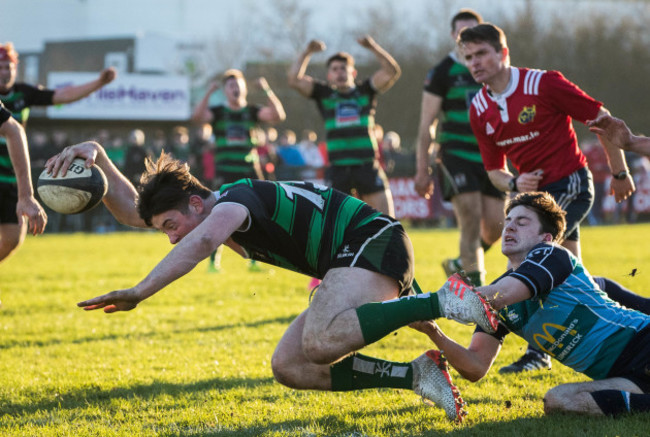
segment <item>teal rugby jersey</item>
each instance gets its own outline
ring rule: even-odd
[[[30,113],[29,106],[48,106],[53,104],[52,100],[55,91],[45,89],[22,83],[16,83],[7,94],[0,94],[0,99],[6,108],[18,122],[25,126]],[[5,138],[0,136],[0,183],[16,184],[16,179],[15,174],[11,162]]]
[[[477,140],[474,135],[470,124],[469,111],[472,99],[482,86],[475,82],[466,66],[456,59],[455,53],[451,53],[437,65],[429,71],[425,80],[424,91],[438,96],[443,99],[442,104],[441,125],[436,140],[442,146],[442,153],[450,154],[474,162],[482,162]]]
[[[525,283],[534,295],[531,299],[506,307],[499,312],[502,324],[510,331],[522,337],[530,344],[538,348],[569,367],[594,379],[606,378],[613,364],[634,335],[650,324],[650,316],[620,306],[599,289],[588,272],[577,258],[561,246],[543,243],[536,246],[530,251],[526,259],[517,270],[508,272],[501,277],[511,276]],[[504,336],[500,329],[494,336]]]
[[[343,241],[352,233],[382,215],[360,200],[324,186],[307,182],[277,182],[243,179],[233,183],[222,186],[220,191],[215,193],[217,204],[226,203],[235,203],[243,205],[249,211],[250,221],[244,230],[233,233],[231,238],[246,250],[250,258],[315,277],[323,278]]]
[[[321,115],[325,122],[326,140],[328,155],[331,165],[341,166],[358,165],[374,162],[378,148],[375,137],[371,134],[375,123],[374,118],[377,104],[376,93],[369,78],[348,92],[343,93],[323,82],[315,81],[311,97],[316,103]]]

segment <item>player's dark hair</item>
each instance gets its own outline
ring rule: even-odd
[[[561,243],[563,239],[566,228],[566,212],[558,205],[553,197],[546,192],[528,192],[519,194],[507,202],[505,209],[506,216],[513,209],[518,206],[523,206],[535,212],[537,215],[541,224],[541,233],[548,233],[552,235],[554,242]]]
[[[331,63],[337,61],[343,62],[348,66],[354,66],[354,59],[352,55],[346,52],[338,52],[333,55],[327,60],[326,65],[329,69]]]
[[[139,194],[137,202],[138,213],[148,226],[152,226],[152,217],[170,210],[177,210],[184,214],[189,213],[189,200],[191,195],[197,195],[206,200],[213,193],[196,178],[190,174],[189,167],[186,163],[174,159],[163,151],[156,162],[147,156],[145,161],[146,171],[142,174],[138,190]]]
[[[459,35],[457,41],[458,44],[475,43],[485,42],[494,47],[497,52],[500,52],[503,48],[507,47],[507,41],[504,31],[497,26],[490,23],[482,23],[472,27],[463,29]]]
[[[454,32],[455,28],[456,22],[460,21],[464,21],[475,20],[478,24],[483,23],[482,16],[477,12],[471,9],[467,8],[463,8],[457,13],[452,17],[451,24],[451,31]]]

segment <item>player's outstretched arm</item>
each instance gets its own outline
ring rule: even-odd
[[[462,346],[447,336],[434,321],[422,321],[410,324],[409,326],[427,335],[444,354],[450,365],[456,369],[463,377],[473,382],[476,382],[485,376],[491,367],[494,360],[500,351],[501,345],[497,339],[488,334],[481,332],[475,333],[468,348]]]
[[[96,164],[103,170],[108,182],[108,191],[103,201],[106,206],[115,218],[121,223],[129,226],[147,228],[147,224],[139,217],[136,206],[137,191],[131,183],[117,168],[107,156],[102,146],[93,141],[86,142],[64,148],[62,152],[52,157],[47,161],[45,166],[49,174],[55,175],[65,175],[70,164],[76,158],[81,158],[85,160],[86,168]]]
[[[616,175],[624,172],[628,172],[627,176],[622,179],[612,178],[610,184],[610,193],[614,195],[616,202],[621,202],[631,196],[636,188],[633,180],[629,172],[623,151],[615,144],[610,141],[608,137],[599,135],[598,138],[607,156],[610,169],[612,174]],[[598,117],[609,115],[609,111],[602,107],[598,113]]]
[[[434,147],[433,143],[434,139],[434,132],[436,128],[437,118],[442,107],[442,97],[425,91],[422,95],[420,119],[418,131],[418,135],[416,155],[416,164],[415,189],[418,194],[428,199],[433,195],[434,187],[433,179],[429,172],[431,158]]]
[[[102,70],[102,71],[97,79],[80,85],[66,87],[55,90],[52,102],[56,105],[59,104],[70,103],[81,99],[89,95],[93,92],[101,88],[115,79],[117,75],[116,70],[112,67]]]
[[[210,84],[202,100],[198,103],[193,112],[191,117],[191,121],[195,124],[200,125],[206,123],[210,123],[213,121],[213,117],[212,113],[209,108],[209,100],[211,95],[221,87],[218,81],[214,81],[210,83]]]
[[[13,118],[9,117],[6,121],[0,124],[0,134],[6,138],[10,159],[16,175],[18,196],[16,208],[16,213],[19,221],[18,225],[22,225],[25,216],[28,220],[29,231],[34,235],[40,234],[44,231],[47,221],[47,215],[41,206],[35,198],[32,183],[29,154],[26,137],[23,127]]]
[[[129,289],[115,291],[95,298],[80,302],[76,305],[87,310],[91,310],[103,308],[105,312],[128,311],[136,307],[138,303],[155,294],[169,284],[191,271],[199,262],[207,257],[222,244],[226,242],[234,232],[240,228],[248,218],[248,211],[242,206],[232,203],[215,206],[204,220],[193,230],[184,237],[174,248],[139,284]]]
[[[286,118],[286,114],[282,103],[272,90],[264,77],[259,77],[255,82],[256,86],[263,91],[267,98],[267,104],[261,108],[258,116],[261,121],[268,123],[276,123],[284,121]]]
[[[624,150],[628,150],[646,156],[650,156],[650,138],[642,136],[638,136],[634,135],[624,121],[608,114],[604,114],[593,120],[588,121],[587,125],[592,132],[606,139],[616,146]]]
[[[305,74],[308,65],[312,55],[325,50],[326,46],[324,42],[317,40],[311,40],[305,50],[300,54],[291,66],[288,72],[288,84],[295,89],[301,94],[306,97],[310,97],[313,91],[314,83],[313,78]]]
[[[391,88],[401,75],[401,69],[396,60],[371,37],[368,34],[358,40],[358,42],[361,46],[371,51],[380,63],[380,69],[375,72],[371,79],[374,88],[380,92],[384,92]]]

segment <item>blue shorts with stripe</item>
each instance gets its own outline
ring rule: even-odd
[[[566,213],[566,229],[565,240],[579,241],[579,228],[580,224],[587,216],[594,202],[594,188],[592,175],[588,168],[585,167],[574,172],[568,176],[560,180],[539,188],[541,191],[545,191],[552,195],[558,204]]]

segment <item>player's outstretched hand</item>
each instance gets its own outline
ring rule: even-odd
[[[430,175],[426,172],[417,172],[414,181],[414,188],[418,194],[426,199],[430,199],[433,194],[434,190],[434,185],[433,180]]]
[[[94,164],[98,153],[101,147],[98,143],[90,141],[66,147],[58,154],[48,159],[45,166],[49,174],[55,177],[59,174],[59,169],[61,172],[61,176],[65,176],[70,165],[74,159],[81,158],[85,160],[86,167],[89,168]]]
[[[137,291],[131,288],[131,289],[116,290],[101,296],[77,303],[77,306],[82,308],[87,311],[104,308],[103,309],[105,313],[111,313],[119,311],[129,311],[135,308],[141,300],[141,299]]]
[[[22,226],[25,215],[27,218],[30,232],[34,235],[41,234],[44,232],[47,222],[47,215],[36,199],[32,196],[24,198],[19,198],[16,207],[16,212],[19,222],[19,226]]]
[[[593,120],[588,121],[587,125],[590,131],[603,137],[618,147],[625,150],[629,150],[630,139],[632,135],[630,130],[623,120],[619,119],[608,114],[604,114]]]
[[[375,46],[376,44],[375,40],[372,37],[368,35],[364,35],[364,36],[360,38],[357,40],[360,45],[365,48],[369,49]]]
[[[101,71],[99,79],[102,84],[105,85],[112,82],[117,76],[117,73],[114,67],[110,67]]]
[[[310,53],[315,53],[324,51],[326,49],[326,45],[323,41],[319,40],[311,40],[308,45],[307,50]]]

